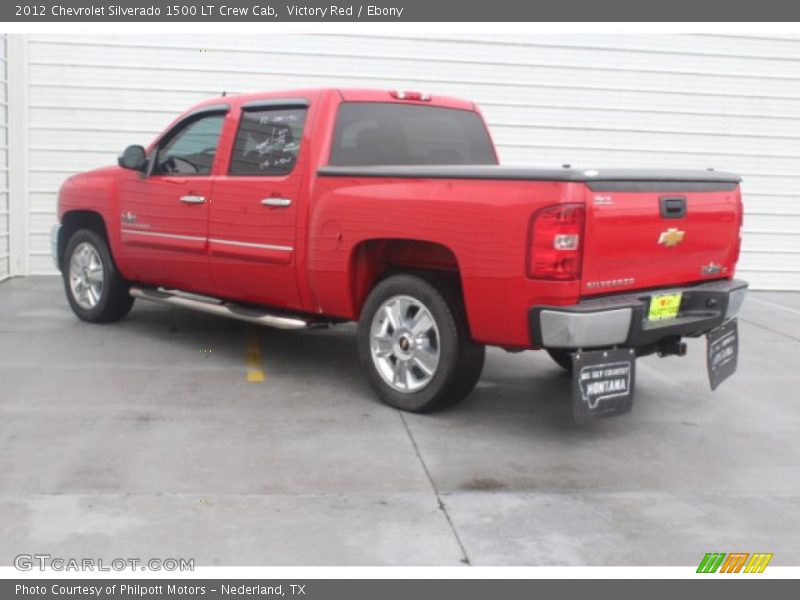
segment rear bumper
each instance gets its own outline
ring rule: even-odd
[[[692,286],[671,288],[611,296],[583,301],[573,306],[535,306],[529,310],[529,325],[532,344],[536,347],[553,348],[596,348],[614,346],[638,347],[653,344],[670,337],[694,337],[704,334],[737,314],[743,303],[748,284],[740,280],[722,280]],[[660,322],[648,322],[646,318],[652,294],[684,292],[678,318]]]

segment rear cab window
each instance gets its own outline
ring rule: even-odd
[[[497,158],[484,123],[478,113],[466,110],[423,105],[380,102],[344,102],[339,106],[329,164],[333,166],[417,165],[497,165]]]

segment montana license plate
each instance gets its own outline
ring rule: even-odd
[[[648,321],[659,321],[677,318],[682,298],[682,292],[677,293],[656,295],[651,296],[648,314]]]

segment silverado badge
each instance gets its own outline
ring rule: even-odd
[[[675,246],[681,242],[684,238],[685,232],[677,229],[678,228],[670,228],[665,231],[661,233],[659,238],[658,243],[670,247]]]

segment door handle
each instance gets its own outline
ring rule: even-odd
[[[194,195],[185,195],[180,198],[180,202],[188,204],[200,204],[204,203],[206,199],[204,196]]]
[[[292,200],[287,198],[271,197],[261,199],[260,203],[265,206],[280,207],[288,207],[292,205]]]

